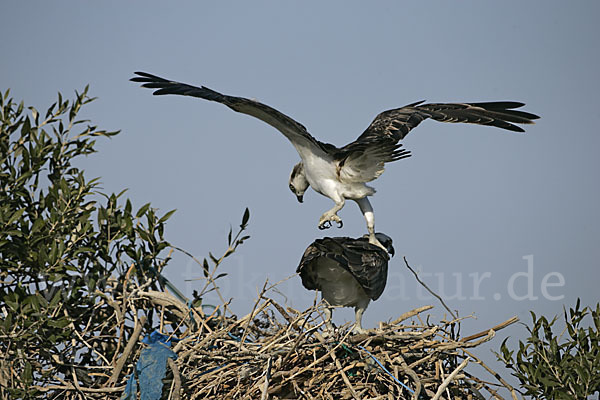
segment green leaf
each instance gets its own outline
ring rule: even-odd
[[[158,222],[159,224],[164,222],[168,220],[176,211],[176,209],[174,209],[168,212],[162,217],[158,220]]]
[[[147,242],[152,242],[152,238],[150,234],[145,231],[140,229],[138,232],[139,235],[141,239]]]
[[[246,208],[243,216],[241,225],[239,226],[243,229],[245,228],[249,220],[250,214],[249,210],[250,209]]]
[[[21,217],[25,210],[24,208],[18,210],[14,213],[12,215],[6,224],[6,225],[10,225],[14,223],[15,221]]]
[[[6,298],[5,302],[13,311],[18,312],[19,310],[19,304],[15,301],[11,301],[7,299]]]
[[[69,325],[70,323],[70,321],[65,317],[55,320],[48,320],[47,324],[52,327],[59,328],[61,329]]]
[[[21,135],[24,137],[29,134],[31,127],[30,121],[29,118],[25,118],[21,129]]]
[[[250,238],[250,236],[246,235],[248,236],[244,236],[236,241],[238,242],[236,243],[240,244],[245,243],[243,242]]]
[[[32,116],[36,124],[36,126],[39,122],[39,114],[37,110],[33,107],[29,107],[30,110],[32,114]]]
[[[29,386],[32,384],[33,380],[32,367],[30,363],[31,362],[25,361],[25,364],[22,376],[23,381],[25,385],[25,386]]]
[[[58,304],[61,299],[61,292],[58,290],[57,290],[50,302],[49,306],[51,307],[49,308],[55,308]]]
[[[147,203],[140,208],[136,214],[137,219],[138,218],[141,218],[147,211],[150,207],[151,203]]]
[[[73,257],[75,257],[83,253],[87,253],[94,254],[95,250],[93,248],[89,247],[80,247],[76,249],[73,254]]]
[[[203,265],[203,272],[205,277],[208,277],[209,275],[209,266],[208,262],[206,258],[204,258]]]

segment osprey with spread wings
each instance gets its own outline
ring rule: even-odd
[[[263,121],[280,131],[293,144],[302,160],[293,167],[289,180],[289,187],[300,203],[309,186],[319,193],[332,199],[336,205],[320,217],[318,225],[320,229],[329,228],[334,221],[341,227],[343,222],[337,214],[344,206],[347,199],[357,203],[366,220],[370,243],[384,247],[375,236],[373,209],[367,197],[375,193],[375,189],[365,184],[382,175],[386,163],[409,157],[410,153],[398,143],[414,128],[424,120],[430,118],[439,122],[466,123],[492,126],[516,132],[525,132],[517,124],[530,124],[539,116],[515,109],[522,107],[524,103],[508,101],[473,103],[439,103],[425,104],[418,102],[380,113],[361,135],[354,141],[341,148],[319,141],[309,134],[305,127],[291,118],[271,107],[254,100],[222,94],[203,86],[198,87],[165,79],[145,72],[137,72],[132,81],[141,82],[143,87],[155,89],[154,95],[174,94],[197,97],[221,103],[238,112],[250,115]]]

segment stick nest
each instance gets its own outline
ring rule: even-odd
[[[425,306],[406,313],[364,334],[352,334],[348,323],[324,338],[324,303],[315,303],[303,312],[280,304],[269,296],[275,286],[268,287],[266,282],[250,313],[240,318],[232,314],[226,302],[206,313],[207,307],[190,307],[169,293],[131,285],[114,285],[115,292],[103,294],[103,302],[113,310],[104,328],[104,341],[117,346],[112,358],[103,356],[101,347],[95,346],[97,365],[73,366],[73,373],[61,378],[59,384],[38,386],[43,398],[90,399],[120,399],[145,345],[141,340],[156,328],[163,333],[179,339],[171,346],[178,358],[169,360],[161,399],[401,399],[502,398],[497,392],[502,385],[514,393],[512,388],[469,350],[493,338],[497,330],[516,322],[514,318],[483,332],[459,339],[460,319],[431,323],[425,313],[434,306]],[[481,364],[490,374],[485,380],[471,375],[464,370],[468,362]],[[123,324],[125,312],[132,317],[130,323]],[[81,337],[88,336],[88,332],[82,332]]]
[[[302,312],[282,306],[262,293],[252,312],[240,319],[208,316],[199,331],[174,346],[178,356],[176,363],[181,382],[172,383],[173,387],[181,387],[183,398],[229,399],[234,398],[263,399],[349,399],[484,398],[483,391],[499,398],[497,388],[507,383],[500,381],[493,384],[465,373],[464,368],[469,362],[482,363],[468,350],[494,338],[495,329],[476,334],[459,341],[456,337],[460,322],[456,320],[434,324],[422,320],[421,313],[434,307],[425,306],[406,313],[390,323],[381,323],[379,328],[365,334],[353,335],[348,324],[326,337],[322,334],[324,304],[320,303]],[[514,318],[494,328],[498,329],[516,322]]]

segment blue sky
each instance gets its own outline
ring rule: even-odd
[[[2,2],[0,9],[1,90],[10,87],[13,96],[42,110],[54,101],[58,91],[68,95],[90,83],[90,94],[99,98],[83,112],[100,127],[123,132],[113,139],[98,141],[100,152],[82,161],[89,178],[100,176],[105,191],[118,192],[124,188],[138,207],[149,201],[164,212],[177,208],[166,229],[169,240],[199,257],[223,251],[229,226],[238,224],[245,207],[251,208],[250,238],[222,268],[231,275],[222,288],[239,314],[246,313],[266,277],[273,282],[293,274],[306,245],[324,234],[316,228],[319,216],[332,205],[330,200],[310,191],[301,206],[287,188],[288,174],[299,158],[290,144],[274,128],[215,103],[177,96],[155,97],[128,80],[137,69],[192,84],[201,84],[227,94],[255,98],[297,119],[319,140],[342,145],[354,140],[380,111],[425,99],[431,102],[514,100],[528,103],[525,109],[542,117],[522,135],[485,127],[425,121],[403,141],[414,156],[389,165],[384,175],[373,184],[379,192],[372,198],[377,229],[393,237],[397,254],[391,263],[387,290],[365,313],[364,326],[372,327],[418,305],[435,304],[434,318],[444,317],[441,306],[422,292],[401,260],[404,255],[433,289],[446,295],[448,304],[462,315],[476,314],[477,319],[464,322],[463,332],[479,331],[516,315],[529,322],[528,310],[553,316],[581,296],[583,304],[595,304],[598,299],[600,244],[599,134],[600,50],[597,43],[600,4],[592,1],[570,2],[448,2],[342,1],[320,2],[124,2]],[[201,276],[200,268],[181,255],[169,265],[165,274],[188,295],[196,286],[183,280]],[[341,213],[345,228],[327,230],[326,235],[360,236],[366,229],[356,205],[348,203]],[[314,297],[294,277],[281,286],[291,306],[306,308]],[[498,335],[522,337],[524,329],[516,325]],[[336,323],[352,320],[352,312],[336,312]]]

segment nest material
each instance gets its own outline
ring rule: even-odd
[[[140,310],[155,310],[159,312],[161,332],[181,339],[172,347],[178,358],[168,360],[167,376],[163,381],[163,399],[407,399],[503,398],[496,392],[503,386],[512,392],[512,397],[517,399],[513,389],[469,350],[493,338],[497,330],[516,322],[515,317],[486,331],[459,339],[460,319],[431,323],[423,313],[434,306],[426,306],[410,311],[366,334],[352,335],[350,323],[323,338],[323,302],[302,311],[283,306],[268,295],[275,286],[268,287],[266,282],[251,312],[242,318],[234,317],[225,302],[208,315],[199,307],[190,307],[170,294],[138,287],[123,293],[106,293],[102,296],[115,312],[115,316],[107,319],[107,325],[122,323],[119,310],[131,309],[134,315],[141,315]],[[98,366],[74,366],[72,376],[61,377],[60,383],[37,387],[45,398],[88,399],[119,399],[144,347],[142,339],[157,327],[142,315],[123,331],[126,336],[118,335],[118,330],[111,328],[106,332],[114,332],[114,337],[105,336],[105,341],[118,343],[119,351],[112,361],[101,355],[103,349],[96,347]],[[470,375],[464,369],[468,362],[480,364],[491,374],[484,379]],[[81,372],[89,374],[84,382]],[[82,338],[90,332],[82,332]]]
[[[463,369],[470,362],[482,363],[467,350],[491,339],[495,333],[494,329],[458,341],[455,334],[459,321],[442,322],[439,326],[424,322],[418,316],[433,306],[426,306],[406,313],[390,323],[381,323],[379,328],[367,334],[352,335],[349,325],[324,338],[320,329],[323,324],[321,303],[303,312],[283,307],[274,300],[263,295],[251,313],[240,319],[209,316],[203,334],[190,336],[174,347],[179,357],[176,362],[179,378],[172,386],[180,388],[183,398],[230,399],[234,398],[261,399],[322,399],[483,398],[482,390],[494,395],[503,382],[489,383],[469,375]],[[494,328],[498,329],[517,321],[511,319]],[[416,316],[410,324],[404,322]]]

